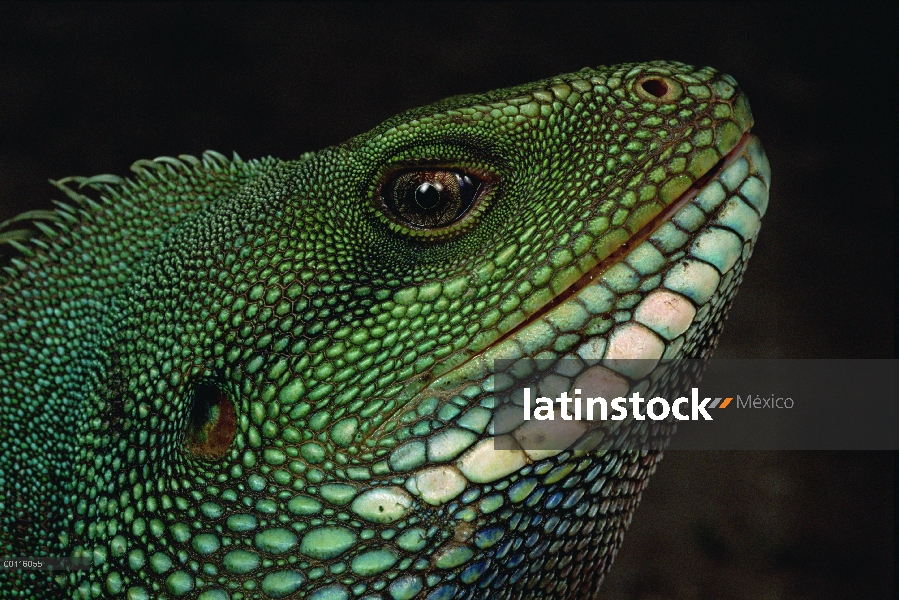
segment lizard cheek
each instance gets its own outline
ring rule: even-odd
[[[188,453],[200,459],[211,460],[221,459],[229,449],[235,436],[237,420],[234,403],[225,390],[210,382],[201,382],[194,387],[192,403],[184,438],[184,446]]]

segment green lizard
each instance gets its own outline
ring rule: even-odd
[[[53,212],[31,213],[0,228],[7,250],[0,287],[0,554],[8,556],[89,556],[89,570],[0,572],[0,598],[307,598],[311,599],[592,598],[611,563],[661,447],[615,450],[585,424],[564,451],[521,447],[523,428],[500,432],[493,418],[502,386],[493,359],[568,358],[623,384],[627,390],[640,377],[615,372],[614,358],[706,357],[711,352],[751,251],[767,204],[770,173],[744,96],[728,75],[668,61],[595,68],[484,94],[455,97],[398,115],[368,133],[294,161],[227,159],[218,153],[137,161],[133,180],[106,175],[53,182],[69,199]],[[29,217],[41,234],[15,227]],[[500,437],[512,450],[493,450]]]

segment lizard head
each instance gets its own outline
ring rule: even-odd
[[[498,426],[497,416],[509,402],[510,378],[495,367],[495,359],[565,361],[556,374],[569,384],[588,374],[613,389],[646,389],[645,376],[614,361],[706,356],[712,349],[766,209],[769,174],[745,97],[730,76],[677,63],[657,62],[585,70],[487,94],[455,97],[401,114],[347,143],[280,164],[171,227],[115,298],[103,328],[107,386],[96,386],[97,406],[117,408],[117,418],[88,417],[78,450],[68,548],[94,557],[94,569],[60,579],[74,588],[146,597],[251,598],[575,598],[597,588],[662,448],[617,449],[604,445],[601,430],[587,423],[566,431],[561,447],[534,447],[528,425]]]

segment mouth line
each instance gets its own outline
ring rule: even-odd
[[[708,171],[694,182],[691,186],[650,221],[604,259],[546,304],[492,343],[490,347],[496,346],[537,320],[582,290],[607,270],[619,262],[631,251],[647,239],[678,212],[693,200],[698,193],[714,180],[729,166],[737,160],[754,136],[747,130],[736,145]],[[479,354],[490,348],[483,349]]]

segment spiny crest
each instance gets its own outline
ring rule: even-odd
[[[232,159],[212,150],[206,150],[200,158],[184,154],[174,157],[162,156],[151,160],[143,159],[134,162],[129,169],[137,175],[132,179],[110,174],[102,174],[89,177],[73,176],[48,181],[65,195],[70,202],[51,200],[58,208],[47,210],[32,210],[21,213],[0,224],[0,284],[17,277],[27,266],[27,261],[41,251],[48,251],[55,246],[71,244],[71,239],[66,235],[75,226],[92,221],[100,213],[119,204],[127,204],[130,198],[169,182],[201,173],[225,173],[239,167],[256,167],[260,160],[252,160],[246,163],[235,152]],[[96,200],[85,194],[89,189],[100,193]]]

